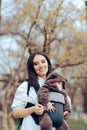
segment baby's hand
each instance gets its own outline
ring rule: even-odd
[[[70,114],[67,110],[66,112],[65,110],[64,115],[65,120],[67,120],[69,118]]]
[[[47,104],[48,111],[53,112],[54,112],[55,108],[53,105],[53,103],[49,102]]]

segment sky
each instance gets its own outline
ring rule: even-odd
[[[17,5],[13,4],[13,1],[15,0],[2,0],[2,10],[1,8],[2,12],[1,10],[2,19],[8,17],[12,16],[10,15],[15,15],[16,13],[15,8],[17,8]],[[84,0],[63,0],[67,3],[68,2],[72,2],[75,6],[81,10],[85,7],[85,3]],[[44,2],[46,10],[48,9],[49,10],[50,9],[50,5],[49,2],[52,3],[55,1],[53,0],[48,0],[44,0]],[[19,4],[18,7],[22,5],[22,4],[23,0],[22,1],[20,0],[19,0]],[[57,1],[57,2],[60,0],[54,0]],[[79,22],[77,22],[78,24],[79,27]],[[34,0],[30,0],[32,1]],[[46,2],[48,1],[48,3]],[[20,3],[21,1],[21,5]],[[24,0],[25,1],[27,0]],[[18,1],[18,0],[17,0],[17,1]]]
[[[12,4],[14,0],[2,0],[2,15],[6,15],[5,16],[8,14],[9,16],[9,12],[14,9],[15,11],[15,6],[16,5]],[[66,2],[70,1],[69,2],[73,1],[72,2],[76,7],[81,9],[81,7],[82,9],[85,4],[84,0],[65,0]],[[43,2],[45,2],[47,7],[49,7],[49,4],[47,4],[47,1],[50,2],[48,1],[53,2],[55,0],[46,0]],[[58,1],[60,0],[56,0]],[[13,12],[12,11],[12,13],[13,13]]]

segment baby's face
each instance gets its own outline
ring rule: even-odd
[[[58,86],[60,86],[61,85],[62,87],[62,82],[60,81],[53,83]]]
[[[58,88],[60,91],[63,89],[63,85],[61,81],[56,82],[54,83]]]

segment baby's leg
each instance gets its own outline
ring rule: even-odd
[[[64,120],[63,124],[59,127],[55,129],[58,130],[70,130],[68,125],[66,121]]]
[[[39,124],[40,124],[40,126],[41,130],[52,130],[52,123],[51,119],[48,114],[49,113],[45,112]]]

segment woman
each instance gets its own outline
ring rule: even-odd
[[[44,106],[38,103],[37,95],[36,91],[37,91],[36,89],[39,83],[39,87],[40,87],[44,84],[45,80],[49,73],[50,74],[52,71],[52,69],[50,61],[46,55],[44,53],[40,52],[37,51],[37,52],[32,53],[29,58],[27,64],[28,75],[29,77],[27,81],[25,81],[17,88],[13,102],[11,106],[12,110],[13,109],[12,113],[14,118],[23,118],[23,121],[21,126],[21,130],[40,130],[40,126],[37,124],[35,122],[32,116],[33,114],[38,115],[42,115],[44,111]],[[30,104],[34,104],[35,105],[27,108],[26,107],[26,106],[29,101]],[[52,128],[52,130],[56,129],[54,128]]]
[[[43,85],[45,80],[47,76],[52,70],[51,64],[48,58],[44,53],[40,52],[35,52],[31,54],[29,58],[27,64],[28,74],[29,78],[27,83],[27,81],[25,81],[17,88],[13,102],[11,107],[13,110],[13,117],[16,118],[24,118],[22,123],[21,130],[40,130],[40,126],[36,124],[34,120],[31,115],[31,114],[35,113],[37,115],[42,115],[44,111],[44,107],[40,104],[38,104],[38,101],[36,92],[34,88],[35,85],[36,87],[36,84],[39,84],[40,88]],[[35,104],[36,105],[28,108],[25,108],[27,103],[28,102]],[[29,92],[29,97],[27,94],[27,89]]]

